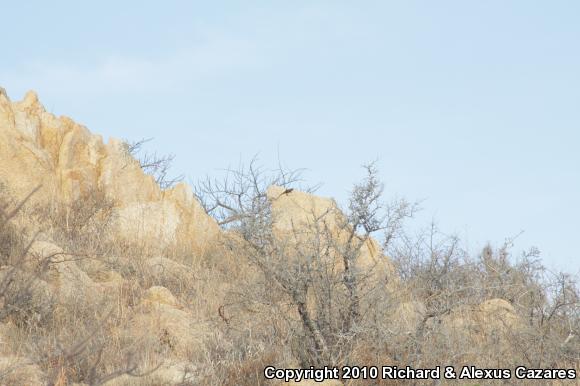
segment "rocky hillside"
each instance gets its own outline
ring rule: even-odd
[[[383,217],[374,192],[380,192],[372,176],[355,190],[350,206],[343,212],[333,200],[271,184],[285,181],[273,179],[261,189],[254,179],[243,179],[230,190],[208,185],[197,190],[201,202],[183,182],[164,190],[145,172],[123,141],[111,139],[107,142],[71,119],[48,114],[33,91],[16,103],[0,87],[0,384],[53,385],[194,385],[245,385],[274,384],[262,377],[265,365],[292,368],[314,365],[391,365],[423,367],[451,364],[500,367],[527,366],[578,366],[578,300],[576,288],[564,278],[558,290],[537,279],[539,266],[508,263],[506,249],[488,249],[470,262],[454,243],[442,243],[426,251],[424,243],[401,236],[400,222],[411,213],[405,203],[389,206]],[[401,237],[390,256],[373,235],[385,231],[387,241]]]
[[[37,186],[42,188],[32,197],[35,202],[47,203],[54,201],[70,203],[99,191],[114,202],[117,235],[131,240],[150,241],[155,245],[166,245],[173,242],[190,243],[192,248],[201,254],[217,233],[219,228],[205,213],[194,199],[189,187],[182,183],[168,190],[161,190],[152,177],[143,172],[138,162],[128,152],[125,144],[121,141],[112,139],[105,144],[100,136],[93,134],[83,126],[66,117],[57,117],[45,111],[34,92],[28,92],[22,101],[11,103],[4,90],[0,90],[0,179],[8,191],[16,197],[24,197]]]

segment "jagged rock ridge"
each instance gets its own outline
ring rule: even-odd
[[[70,202],[92,191],[100,190],[115,202],[117,232],[119,236],[135,240],[152,241],[159,246],[174,242],[187,243],[202,255],[210,241],[218,232],[218,226],[203,210],[195,199],[188,185],[181,183],[170,189],[162,190],[156,183],[153,177],[144,173],[137,160],[130,156],[123,142],[112,138],[105,145],[101,136],[93,134],[85,127],[66,117],[57,117],[45,110],[35,93],[30,90],[21,102],[11,102],[5,91],[0,90],[0,182],[9,189],[13,197],[24,197],[40,183],[41,189],[32,200],[48,202],[55,200],[62,202]]]

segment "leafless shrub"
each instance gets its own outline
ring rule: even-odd
[[[136,158],[144,172],[154,177],[159,186],[164,190],[172,187],[183,180],[184,176],[180,175],[175,177],[170,177],[169,172],[176,155],[172,154],[164,155],[159,155],[155,152],[151,153],[143,151],[143,145],[152,140],[152,138],[148,138],[135,141],[131,141],[125,140],[125,144],[128,154]]]
[[[374,358],[382,364],[407,365],[425,367],[446,363],[511,367],[522,364],[537,367],[578,366],[580,354],[578,334],[579,312],[577,280],[569,275],[551,273],[541,265],[538,252],[534,247],[516,259],[511,254],[515,238],[510,238],[497,249],[487,245],[478,256],[470,256],[457,236],[442,234],[433,223],[426,231],[411,235],[402,228],[403,221],[414,213],[417,207],[402,200],[385,203],[382,198],[383,189],[373,165],[366,166],[367,177],[353,189],[349,203],[342,217],[329,212],[309,214],[306,224],[293,223],[281,233],[273,209],[277,197],[268,196],[268,186],[281,185],[282,195],[289,194],[300,180],[300,173],[278,169],[271,174],[256,165],[255,160],[248,166],[226,171],[223,180],[205,179],[196,185],[196,194],[204,207],[232,237],[226,237],[226,245],[235,255],[245,259],[260,274],[247,276],[227,297],[227,302],[216,310],[222,328],[234,335],[241,325],[248,326],[258,336],[258,331],[269,331],[268,337],[262,340],[264,347],[283,347],[291,352],[300,366],[344,364]],[[376,280],[378,267],[361,265],[361,254],[372,235],[382,240],[384,249],[395,265],[398,293],[392,293],[386,280]],[[393,329],[393,315],[400,311],[400,307],[408,307],[417,321],[403,330]],[[508,319],[491,315],[500,328],[493,331],[486,331],[486,312],[505,305]],[[261,315],[248,319],[247,315]]]
[[[576,279],[567,274],[549,272],[541,265],[537,249],[533,248],[523,253],[519,259],[514,259],[511,253],[515,238],[508,238],[503,245],[496,249],[488,245],[475,258],[468,255],[456,237],[443,236],[433,225],[429,230],[414,237],[403,236],[389,251],[397,266],[405,287],[411,291],[413,298],[421,302],[425,307],[422,320],[407,338],[405,346],[391,348],[393,356],[413,365],[433,365],[439,363],[442,357],[454,358],[457,364],[461,357],[472,358],[476,357],[484,364],[497,366],[498,361],[504,367],[527,365],[531,367],[549,367],[578,366],[580,355],[578,336],[579,293]],[[450,314],[468,321],[481,303],[492,299],[503,299],[513,307],[515,321],[505,324],[497,334],[498,341],[488,347],[469,340],[463,344],[448,346],[449,339],[442,336],[440,326],[449,322]],[[485,336],[484,325],[474,336]],[[507,353],[501,349],[502,345],[512,347]],[[459,314],[460,310],[464,310],[464,317]],[[434,347],[443,347],[442,352]],[[469,326],[469,322],[464,322],[463,326]]]
[[[367,176],[361,183],[354,186],[345,217],[330,209],[323,213],[310,213],[308,224],[293,224],[291,229],[284,234],[276,231],[276,220],[272,213],[271,201],[278,198],[268,197],[267,190],[270,185],[279,185],[285,189],[282,194],[292,193],[292,185],[300,180],[300,173],[279,169],[269,176],[253,160],[249,166],[227,171],[223,180],[205,180],[198,184],[196,193],[205,209],[225,228],[241,236],[243,243],[232,243],[231,247],[257,267],[263,276],[253,288],[240,295],[247,308],[279,315],[291,332],[296,357],[302,366],[348,363],[352,349],[361,331],[365,314],[377,292],[384,284],[384,278],[372,280],[376,266],[363,266],[360,261],[363,250],[369,246],[371,235],[385,232],[385,240],[391,240],[399,229],[402,221],[413,214],[414,207],[403,201],[388,205],[382,202],[383,187],[377,179],[377,172],[373,164],[366,166]]]
[[[258,164],[258,160],[255,156],[247,167],[242,164],[236,169],[225,169],[223,179],[207,177],[194,185],[194,193],[208,214],[215,218],[219,225],[227,229],[235,229],[244,232],[243,228],[249,228],[248,232],[253,232],[256,224],[264,227],[264,231],[268,231],[271,218],[270,204],[267,195],[267,189],[271,186],[279,186],[287,189],[291,189],[302,181],[301,175],[303,170],[291,170],[279,165],[275,170],[266,170]],[[305,191],[312,192],[314,188],[306,188]]]

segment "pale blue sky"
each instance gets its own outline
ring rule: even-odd
[[[275,163],[278,149],[287,166],[309,168],[308,181],[325,183],[319,192],[343,201],[352,183],[362,176],[359,164],[376,158],[389,193],[413,199],[424,199],[420,223],[435,217],[443,231],[460,233],[474,252],[487,241],[498,243],[524,229],[525,233],[517,240],[516,249],[538,246],[547,265],[578,273],[580,265],[577,241],[580,229],[580,7],[578,1],[398,1],[210,1],[118,2],[41,1],[5,2],[0,9],[4,34],[0,56],[0,83],[15,101],[34,88],[49,111],[71,117],[105,137],[131,138],[156,137],[150,148],[176,154],[175,171],[195,178],[259,154],[266,165]]]

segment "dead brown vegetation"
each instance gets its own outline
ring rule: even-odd
[[[113,228],[115,203],[102,191],[87,192],[71,202],[32,207],[26,198],[18,200],[3,195],[0,210],[0,333],[2,337],[0,379],[1,384],[51,384],[120,385],[143,384],[221,385],[267,385],[262,372],[266,365],[285,367],[337,365],[389,365],[427,367],[446,364],[512,368],[516,366],[578,368],[580,359],[580,324],[579,293],[576,278],[544,269],[535,248],[515,258],[512,254],[514,239],[496,248],[488,245],[478,256],[469,256],[458,238],[444,235],[433,226],[416,236],[405,232],[404,221],[416,208],[404,201],[383,201],[383,188],[372,165],[366,168],[367,176],[354,187],[347,208],[308,206],[303,217],[283,217],[277,204],[298,196],[299,174],[281,169],[271,174],[254,166],[233,170],[225,180],[203,180],[196,192],[208,212],[222,225],[223,234],[209,252],[200,257],[183,245],[169,245],[160,252],[142,244],[116,240]]]

